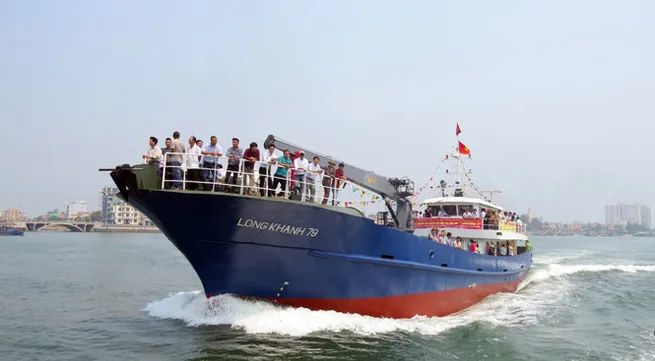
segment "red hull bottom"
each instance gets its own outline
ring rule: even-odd
[[[284,305],[307,308],[311,310],[330,310],[343,313],[351,313],[375,317],[394,318],[394,319],[411,318],[417,315],[431,317],[443,317],[465,309],[479,302],[486,297],[496,293],[516,291],[521,280],[506,282],[482,285],[445,291],[408,295],[373,298],[342,299],[286,298],[270,298],[265,300]]]

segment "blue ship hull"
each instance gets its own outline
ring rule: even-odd
[[[117,183],[124,199],[149,217],[188,260],[200,278],[207,297],[226,293],[317,310],[332,310],[380,317],[407,318],[417,315],[444,316],[464,309],[497,292],[513,292],[528,273],[532,263],[531,250],[514,257],[489,256],[460,250],[408,233],[376,224],[371,220],[344,209],[277,199],[244,196],[220,193],[136,189],[122,185],[120,179]]]
[[[10,228],[12,227],[6,227],[8,228],[4,228],[0,229],[0,236],[23,236],[24,234],[24,230],[20,229]]]

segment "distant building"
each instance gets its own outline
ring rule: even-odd
[[[531,207],[530,209],[529,207],[527,215],[528,219],[528,222],[532,222],[533,218],[533,215]]]
[[[112,211],[112,207],[120,202],[120,200],[114,196],[118,193],[118,189],[114,187],[103,187],[101,194],[101,202],[100,200],[102,214],[103,218],[103,223],[110,224],[114,224],[114,215]]]
[[[46,219],[50,220],[57,219],[61,219],[65,218],[66,214],[65,212],[59,210],[59,209],[55,209],[51,211],[48,211],[46,215]]]
[[[87,205],[86,201],[73,201],[71,202],[67,202],[65,208],[65,219],[72,219],[88,215]]]
[[[25,221],[26,218],[24,214],[20,209],[16,208],[9,208],[11,209],[7,209],[0,214],[0,221],[13,222],[20,222]]]
[[[619,203],[615,205],[607,205],[605,210],[606,224],[608,226],[624,226],[628,224],[638,224],[644,227],[651,228],[651,212],[649,207],[637,204],[628,205]]]
[[[121,225],[131,225],[148,226],[152,226],[152,222],[140,212],[131,206],[123,202],[113,205],[111,211],[113,215],[114,224]]]
[[[153,226],[152,222],[140,212],[114,195],[118,193],[118,188],[104,187],[101,193],[101,207],[103,218],[103,223],[107,224],[126,225]]]

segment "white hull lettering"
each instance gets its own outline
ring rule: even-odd
[[[239,218],[237,222],[237,226],[241,227],[257,229],[286,234],[291,235],[299,236],[316,237],[320,231],[315,228],[310,228],[279,223],[276,223],[251,219],[247,219]]]

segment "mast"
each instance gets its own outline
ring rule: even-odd
[[[461,154],[459,150],[459,142],[460,144],[459,137],[459,133],[460,133],[459,129],[459,125],[457,125],[456,137],[457,141],[457,155],[458,153],[456,167],[457,167],[456,172],[456,186],[458,187],[460,183],[460,170],[461,158]]]
[[[460,188],[460,175],[461,157],[462,155],[460,151],[460,146],[459,135],[461,132],[461,130],[458,123],[457,122],[456,131],[456,135],[457,143],[456,147],[457,151],[456,176],[456,180],[454,196],[464,196],[464,193],[462,188]]]

